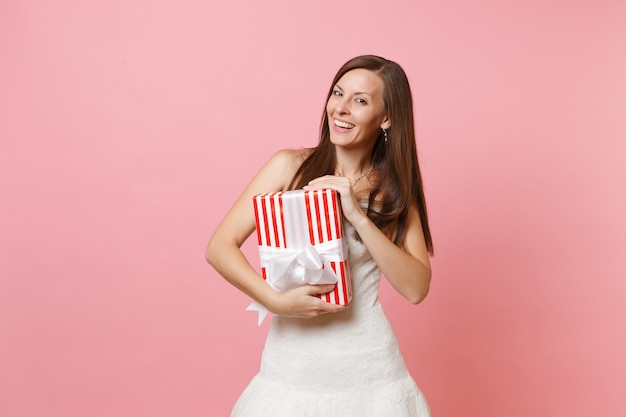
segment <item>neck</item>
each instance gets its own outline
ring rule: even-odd
[[[361,178],[369,173],[373,167],[371,152],[361,152],[361,153],[341,151],[337,148],[336,158],[335,173],[338,175],[347,177],[352,179],[353,183],[358,182]]]

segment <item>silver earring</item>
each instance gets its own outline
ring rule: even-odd
[[[386,142],[388,142],[388,135],[386,130],[384,129],[383,128],[384,140]]]

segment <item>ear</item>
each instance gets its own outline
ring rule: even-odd
[[[391,126],[391,122],[388,114],[386,114],[380,126],[382,130],[383,129],[387,129]]]

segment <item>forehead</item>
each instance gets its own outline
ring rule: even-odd
[[[371,94],[378,94],[382,92],[384,88],[384,83],[379,75],[369,70],[363,69],[354,69],[346,73],[337,81],[337,85],[343,89],[346,89],[358,92],[363,92]]]

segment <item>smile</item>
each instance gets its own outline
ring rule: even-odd
[[[355,127],[356,126],[350,123],[337,120],[334,120],[334,123],[336,127],[347,129],[351,129]]]

